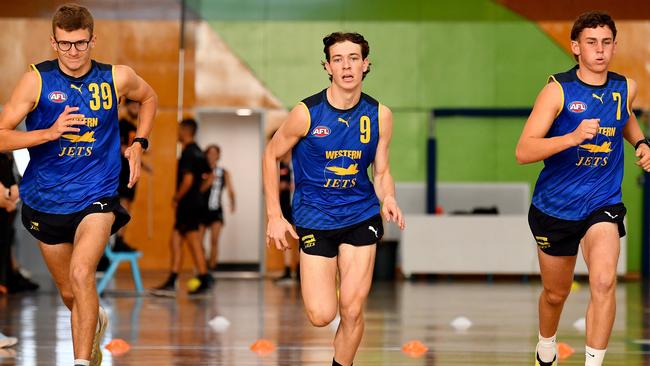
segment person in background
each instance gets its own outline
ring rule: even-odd
[[[225,169],[218,165],[220,158],[221,150],[219,146],[215,145],[209,145],[205,151],[205,156],[212,173],[206,174],[206,178],[202,187],[204,208],[199,231],[199,237],[202,241],[208,229],[210,230],[210,251],[208,261],[208,267],[210,271],[215,271],[217,266],[218,258],[218,247],[220,232],[224,224],[224,217],[222,201],[222,194],[225,188],[228,191],[231,214],[235,212],[235,194],[230,173]]]

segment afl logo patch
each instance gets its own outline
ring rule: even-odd
[[[57,103],[62,103],[66,101],[67,100],[67,96],[64,92],[58,91],[53,91],[48,95],[48,99],[52,102]]]
[[[316,137],[325,137],[329,135],[330,134],[330,130],[328,127],[324,126],[318,126],[314,128],[311,134]]]
[[[587,107],[586,103],[579,101],[574,101],[570,103],[568,107],[569,111],[573,112],[574,113],[580,113],[584,112],[587,108]]]

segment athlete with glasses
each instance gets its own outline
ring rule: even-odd
[[[57,54],[57,59],[36,64],[22,77],[0,115],[0,151],[28,148],[31,159],[20,185],[23,224],[38,241],[45,261],[65,304],[71,312],[75,366],[101,365],[100,342],[108,323],[107,315],[99,306],[95,283],[95,269],[110,235],[129,221],[129,214],[120,206],[117,190],[121,165],[117,99],[122,96],[141,104],[140,116],[135,141],[125,152],[131,171],[129,186],[133,186],[139,178],[141,156],[148,144],[147,138],[152,128],[157,106],[157,96],[151,87],[128,66],[102,64],[91,59],[91,52],[97,42],[93,32],[93,18],[87,8],[73,4],[60,6],[53,16],[51,46]],[[16,126],[26,117],[27,132],[15,131]]]

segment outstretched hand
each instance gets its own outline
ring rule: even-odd
[[[278,250],[286,250],[291,248],[286,238],[286,234],[289,233],[295,240],[299,239],[299,237],[290,223],[283,217],[279,216],[280,217],[270,218],[267,225],[266,242],[267,247],[270,248],[273,242]]]
[[[141,160],[143,149],[140,143],[133,143],[130,147],[126,149],[124,155],[129,161],[130,175],[129,179],[128,188],[132,188],[137,182],[139,180],[141,167]]]
[[[405,230],[405,221],[402,212],[397,203],[394,197],[390,196],[385,198],[383,202],[382,210],[382,214],[384,218],[387,222],[395,222],[401,230]]]

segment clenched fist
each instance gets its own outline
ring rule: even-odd
[[[600,119],[584,119],[580,124],[574,131],[570,133],[573,141],[574,145],[578,145],[583,143],[585,141],[593,139],[598,133],[599,127]]]

